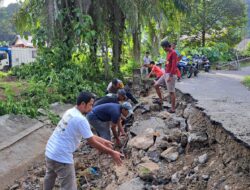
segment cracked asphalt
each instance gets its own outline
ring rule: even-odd
[[[237,139],[249,148],[250,148],[250,90],[245,87],[241,82],[246,75],[250,75],[250,67],[245,67],[238,71],[212,71],[209,73],[200,72],[196,78],[187,79],[183,79],[182,81],[177,83],[176,87],[184,93],[190,94],[194,99],[198,100],[197,106],[205,109],[204,112],[209,115],[211,119],[218,122],[222,124],[226,131],[227,131]]]

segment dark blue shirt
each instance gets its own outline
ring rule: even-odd
[[[116,103],[107,103],[105,104],[99,105],[93,108],[92,113],[94,113],[97,117],[99,120],[104,121],[112,121],[116,125],[121,115],[121,105]]]
[[[94,102],[94,107],[99,106],[97,105],[101,105],[107,103],[114,103],[119,104],[118,97],[116,96],[105,96],[99,99]]]

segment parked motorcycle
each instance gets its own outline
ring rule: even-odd
[[[210,62],[207,57],[203,55],[202,58],[202,64],[205,72],[209,72],[210,68]]]

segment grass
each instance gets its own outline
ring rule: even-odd
[[[250,75],[248,76],[246,76],[243,81],[243,83],[246,87],[250,88]]]

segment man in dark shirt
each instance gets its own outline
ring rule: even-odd
[[[97,135],[105,139],[110,140],[111,140],[110,127],[110,121],[111,123],[111,129],[116,140],[117,144],[120,144],[119,136],[117,132],[117,127],[123,136],[125,133],[121,123],[121,116],[122,116],[126,117],[133,113],[131,104],[129,102],[125,102],[120,105],[121,104],[112,103],[108,103],[96,106],[91,112],[87,114],[87,118],[89,122],[95,129],[97,133]]]
[[[106,96],[102,97],[94,102],[94,107],[95,107],[102,104],[109,103],[115,103],[119,104],[119,102],[122,102],[126,100],[127,99],[126,92],[124,89],[119,89],[117,92],[117,94],[107,94]]]

